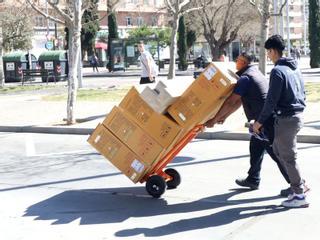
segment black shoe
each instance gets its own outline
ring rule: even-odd
[[[245,178],[246,179],[237,179],[235,180],[236,184],[240,185],[239,186],[251,188],[249,189],[253,190],[257,190],[259,188],[259,184],[250,182]]]
[[[293,192],[290,186],[289,188],[283,189],[280,191],[280,196],[285,197],[287,197],[291,194],[293,194]]]

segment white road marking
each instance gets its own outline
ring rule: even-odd
[[[36,157],[43,156],[47,156],[47,157],[59,155],[77,154],[78,153],[92,153],[95,151],[93,150],[77,150],[73,151],[69,151],[61,152],[50,153],[46,153],[36,154],[32,156],[38,156]]]
[[[36,154],[35,148],[34,139],[32,134],[26,134],[25,137],[25,144],[26,156],[28,157],[35,156]]]

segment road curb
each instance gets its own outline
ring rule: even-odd
[[[204,133],[199,133],[196,138],[200,139],[204,139],[211,140],[209,139],[226,140],[239,140],[248,141],[250,138],[250,134],[248,133],[234,132],[202,132]],[[298,134],[297,138],[297,142],[302,143],[320,144],[320,136],[314,135],[300,135]]]
[[[94,128],[67,127],[52,127],[30,126],[0,126],[0,132],[5,132],[28,133],[33,133],[56,134],[60,134],[81,135],[89,135],[93,132]],[[199,139],[214,140],[212,139],[219,140],[233,140],[248,141],[250,138],[250,134],[241,132],[232,132],[223,131],[219,132],[203,132],[198,134],[196,138]],[[320,144],[320,136],[314,135],[298,135],[296,140],[300,143],[305,143]]]
[[[86,78],[89,77],[93,77],[97,78],[104,77],[109,77],[113,78],[118,77],[139,77],[141,76],[140,72],[138,73],[132,73],[114,74],[105,73],[99,74],[93,74],[87,73],[89,74],[85,74],[82,76]],[[191,72],[186,72],[184,73],[177,73],[174,75],[179,76],[193,76],[193,73]],[[168,73],[159,73],[158,76],[162,76],[163,77],[168,76]]]
[[[55,134],[65,134],[84,135],[90,135],[94,129],[89,128],[61,127],[51,127],[31,126],[0,126],[0,132],[7,132],[26,133],[36,133]]]

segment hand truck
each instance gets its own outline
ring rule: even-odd
[[[172,168],[168,168],[163,171],[163,170],[176,156],[193,138],[195,138],[198,133],[203,131],[205,125],[197,125],[189,131],[178,143],[174,145],[174,147],[149,171],[144,175],[140,181],[140,183],[146,182],[146,190],[149,194],[155,198],[158,198],[165,192],[166,188],[171,189],[175,188],[181,183],[181,179],[180,174],[176,170]]]

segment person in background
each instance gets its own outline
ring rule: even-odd
[[[275,65],[270,74],[270,86],[268,92],[267,98],[262,111],[253,126],[253,131],[258,134],[265,123],[274,112],[276,113],[275,124],[275,131],[273,145],[274,152],[282,162],[285,167],[290,180],[291,188],[291,194],[289,194],[288,199],[282,202],[282,206],[291,208],[298,207],[308,207],[309,205],[306,199],[306,190],[304,186],[305,182],[302,177],[297,162],[297,134],[303,125],[303,113],[305,106],[305,97],[304,84],[300,70],[297,67],[297,63],[294,59],[283,57],[283,51],[285,48],[285,43],[283,39],[280,35],[272,35],[265,43],[265,47],[268,57]]]
[[[296,53],[295,55],[296,55],[297,60],[300,60],[301,56],[301,52],[299,48],[297,48],[295,49]]]
[[[227,62],[228,61],[227,56],[227,54],[225,50],[223,50],[222,53],[219,58],[219,61],[223,62]]]
[[[235,111],[242,105],[248,122],[257,119],[264,105],[266,99],[268,88],[268,81],[255,65],[251,65],[253,58],[246,53],[241,53],[236,60],[236,65],[237,73],[240,77],[237,82],[233,92],[226,100],[217,114],[211,119],[205,123],[205,127],[212,127],[217,123],[223,123],[227,117]],[[265,120],[264,129],[264,133],[269,139],[262,139],[255,135],[251,135],[249,146],[250,158],[250,166],[247,177],[245,178],[236,179],[236,184],[243,187],[247,187],[253,190],[258,189],[261,179],[260,174],[263,158],[266,151],[276,163],[280,171],[287,183],[290,183],[289,178],[284,167],[274,153],[271,145],[273,140],[273,136],[274,128],[273,130],[274,118],[272,113],[266,122]]]
[[[155,65],[156,65],[153,59],[151,54],[145,49],[144,42],[142,41],[140,41],[138,45],[138,49],[140,53],[141,68],[142,68],[140,83],[141,84],[153,83],[155,80],[156,72]]]
[[[98,67],[98,58],[95,53],[94,53],[91,58],[90,62],[93,68],[93,72],[97,71],[98,72],[99,72]]]

